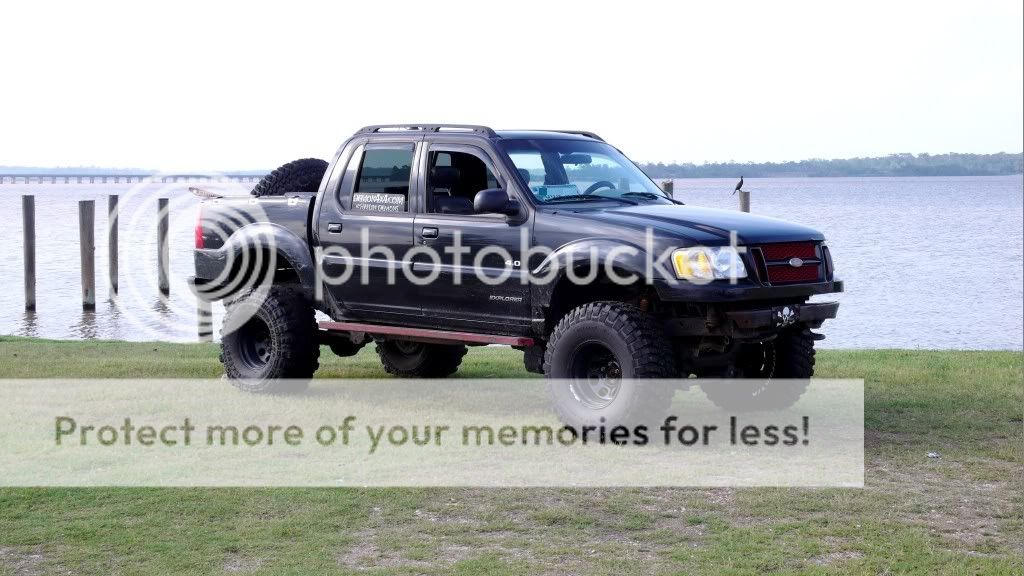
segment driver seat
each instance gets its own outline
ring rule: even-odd
[[[458,196],[452,196],[452,190],[458,186],[461,176],[458,168],[447,166],[435,166],[431,169],[428,184],[431,193],[430,198],[433,212],[445,214],[474,214],[473,202],[467,198]]]

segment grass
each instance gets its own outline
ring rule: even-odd
[[[156,573],[301,574],[505,574],[538,573],[622,574],[765,573],[854,574],[903,573],[938,574],[1024,574],[1024,424],[1024,363],[1019,352],[820,351],[818,376],[865,378],[866,489],[131,489],[0,489],[0,574],[152,574]],[[221,374],[215,346],[198,344],[62,342],[0,337],[0,374],[4,377],[215,377]],[[524,377],[520,354],[502,347],[472,349],[458,375],[477,377]],[[349,359],[334,358],[325,348],[319,377],[384,376],[371,349]],[[939,460],[926,457],[929,450],[941,453]]]

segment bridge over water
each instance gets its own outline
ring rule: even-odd
[[[155,183],[222,182],[258,182],[264,175],[200,174],[142,173],[132,174],[77,174],[73,173],[23,174],[9,174],[0,174],[0,184],[36,183],[40,184],[101,183],[130,183],[151,182]]]

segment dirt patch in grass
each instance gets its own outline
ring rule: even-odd
[[[233,555],[224,562],[223,567],[224,572],[239,574],[255,573],[263,564],[262,559],[248,558],[237,555]]]
[[[400,519],[386,516],[380,507],[373,508],[369,518],[369,526],[355,534],[354,543],[335,559],[339,566],[358,571],[383,568],[435,571],[439,568],[447,568],[459,562],[490,554],[515,558],[521,557],[515,549],[506,549],[501,543],[518,535],[514,530],[488,530],[488,520],[480,516],[486,513],[486,500],[467,504],[464,498],[449,498],[437,498],[432,507],[413,510],[410,517]],[[487,491],[465,490],[467,497]]]
[[[10,548],[4,548],[0,547],[0,567],[18,576],[33,576],[44,573],[42,565],[46,558],[39,551],[28,552],[21,551]]]
[[[946,539],[953,550],[983,554],[995,551],[1024,553],[1024,541],[1018,527],[1011,522],[1014,517],[1019,518],[1022,512],[1020,504],[1013,497],[1021,487],[1019,482],[1004,480],[981,481],[971,476],[993,474],[1006,478],[1020,477],[1020,466],[1007,462],[989,460],[969,462],[961,462],[944,459],[927,460],[923,457],[920,463],[887,463],[883,466],[874,467],[868,478],[867,489],[882,494],[899,494],[892,511],[896,517],[910,524],[921,526]]]
[[[405,541],[402,547],[382,547],[379,542],[398,535],[390,533],[384,528],[362,530],[357,533],[354,544],[343,553],[336,556],[336,563],[340,566],[353,570],[365,570],[387,568],[408,568],[424,570],[430,568],[446,567],[488,551],[464,545],[444,542],[439,542],[435,537],[406,534],[400,535]]]
[[[870,452],[882,447],[904,446],[912,443],[914,439],[913,435],[907,433],[891,432],[886,432],[870,429],[865,429],[864,434],[864,443],[865,451]]]
[[[864,557],[863,553],[856,551],[837,551],[813,557],[809,559],[810,563],[821,566],[828,566],[853,560],[859,559]]]

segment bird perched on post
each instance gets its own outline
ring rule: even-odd
[[[742,175],[739,181],[735,187],[733,193],[734,196],[736,192],[741,191],[744,181]]]

